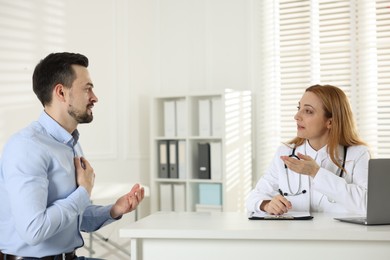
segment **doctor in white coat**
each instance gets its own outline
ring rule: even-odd
[[[347,213],[365,214],[366,210],[369,151],[367,146],[359,137],[349,102],[344,92],[339,88],[328,85],[315,85],[307,88],[298,105],[298,111],[294,118],[297,124],[297,137],[286,144],[280,146],[270,166],[250,194],[246,202],[247,211],[251,215],[255,213],[259,215],[265,214],[280,215],[292,211]]]

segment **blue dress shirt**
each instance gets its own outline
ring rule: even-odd
[[[98,206],[92,205],[85,187],[77,187],[75,176],[74,156],[83,156],[78,139],[79,134],[76,129],[72,135],[68,132],[43,111],[38,120],[11,137],[4,147],[0,164],[0,250],[4,253],[22,256],[39,257],[58,254],[75,250],[84,244],[80,231],[92,232],[114,221],[110,215],[111,206]]]

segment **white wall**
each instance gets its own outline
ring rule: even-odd
[[[109,182],[140,182],[147,185],[149,180],[149,108],[150,98],[158,94],[195,92],[202,91],[217,91],[229,88],[244,90],[255,90],[255,39],[253,35],[254,5],[252,0],[69,0],[58,1],[40,0],[0,0],[0,148],[12,133],[38,117],[41,107],[31,90],[31,77],[33,68],[39,60],[51,52],[62,51],[79,52],[88,56],[90,60],[90,71],[99,100],[94,109],[95,120],[90,124],[80,126],[81,140],[86,156],[92,163],[97,175],[96,184],[103,184]],[[141,216],[148,213],[148,200],[142,208]]]

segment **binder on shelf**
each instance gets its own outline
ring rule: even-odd
[[[178,212],[182,212],[186,211],[186,201],[185,188],[185,184],[183,183],[175,183],[177,184],[173,184],[173,207],[174,211]]]
[[[164,100],[164,136],[167,137],[175,137],[176,135],[176,114],[175,101],[166,100],[165,102]]]
[[[198,178],[201,179],[210,179],[210,144],[208,143],[198,143]]]
[[[168,164],[169,160],[168,155],[169,157],[168,148],[168,141],[164,140],[160,140],[159,142],[158,140],[158,177],[161,178],[168,178],[169,176],[169,168],[168,170],[169,165]]]
[[[210,142],[210,171],[211,179],[214,180],[222,180],[222,147],[221,142]]]
[[[180,137],[185,137],[187,134],[187,110],[186,103],[185,99],[180,99],[176,100],[176,107],[175,105],[176,112],[176,135]]]
[[[186,167],[187,169],[186,145],[186,141],[182,140],[179,140],[178,143],[178,157],[177,161],[178,165],[178,175],[179,179],[186,179],[187,171]]]
[[[178,178],[178,166],[177,162],[178,154],[178,141],[176,140],[170,140],[169,142],[168,140],[169,148],[169,154],[168,158],[169,162],[169,178]]]
[[[201,183],[198,185],[199,191],[199,204],[204,205],[222,205],[222,188],[221,184],[215,183]]]
[[[160,186],[160,211],[173,211],[173,197],[172,184],[168,183],[161,183]]]
[[[251,172],[252,168],[252,152],[250,148],[253,142],[251,132],[252,115],[252,97],[249,91],[237,91],[228,89],[216,92],[178,93],[164,93],[160,96],[155,97],[150,101],[151,121],[154,130],[150,132],[150,140],[152,145],[150,151],[150,176],[151,192],[156,196],[151,196],[150,211],[155,212],[160,210],[179,211],[184,208],[188,211],[241,211],[245,205],[245,200],[236,194],[246,194],[247,190],[252,184]],[[172,140],[177,141],[177,157],[172,156],[171,160],[168,159],[172,150],[168,142]],[[169,162],[173,160],[176,162],[177,178],[171,178]],[[244,154],[234,159],[237,165],[242,165],[246,167],[229,167],[232,154]],[[205,187],[198,184],[217,184],[217,187]],[[184,187],[184,196],[178,196]],[[169,189],[163,185],[160,190],[160,184],[168,184]],[[175,184],[184,184],[184,186],[175,186]],[[246,144],[240,146],[235,144]]]
[[[198,101],[199,115],[199,136],[211,136],[211,108],[210,99],[202,99]]]
[[[214,136],[218,137],[222,137],[223,133],[224,115],[222,107],[222,99],[220,98],[216,98],[216,97],[211,100],[211,135]]]

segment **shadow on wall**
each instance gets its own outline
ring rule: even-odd
[[[0,122],[0,148],[2,148],[5,142],[11,134],[30,123],[35,118],[31,118],[32,115],[36,116],[42,108],[40,103],[33,93],[31,79],[34,68],[41,58],[49,52],[63,48],[66,39],[64,27],[65,23],[64,16],[65,18],[64,8],[66,1],[50,1],[38,0],[34,1],[22,0],[15,1],[11,0],[0,0],[0,109],[1,113]]]

